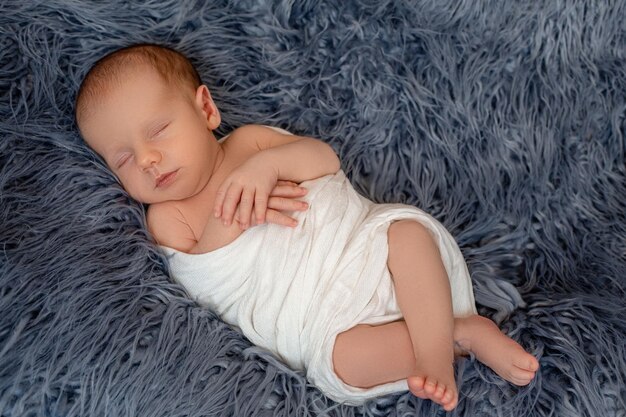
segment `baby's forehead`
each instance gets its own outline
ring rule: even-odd
[[[164,116],[170,113],[174,95],[173,88],[167,88],[167,83],[155,72],[147,73],[145,71],[126,74],[102,86],[102,93],[95,96],[87,103],[79,121],[79,128],[86,143],[99,154],[106,157],[112,155],[115,148],[121,142],[120,138],[131,137],[138,134],[147,135]]]
[[[146,63],[131,63],[133,64],[118,68],[103,78],[99,87],[102,89],[102,93],[110,92],[116,89],[121,88],[128,87],[128,85],[142,79],[149,78],[150,80],[146,87],[149,88],[169,88],[170,82],[155,68],[153,66]]]
[[[169,89],[172,87],[170,82],[164,78],[162,74],[149,64],[143,63],[131,63],[131,64],[106,71],[104,71],[100,74],[96,74],[83,89],[81,96],[77,99],[77,113],[79,124],[81,119],[87,118],[95,108],[103,104],[112,95],[119,92],[123,92],[127,90],[139,80],[151,79],[149,83],[143,83],[145,88],[153,90],[162,89]]]

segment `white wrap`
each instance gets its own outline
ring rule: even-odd
[[[376,396],[409,389],[405,380],[366,389],[357,388],[344,384],[333,371],[332,355],[335,338],[340,333],[360,323],[380,324],[401,318],[387,264],[387,230],[390,223],[400,219],[413,219],[427,226],[434,236],[450,279],[455,317],[476,313],[471,282],[466,265],[455,241],[442,225],[429,215],[414,207],[398,204],[375,204],[356,193],[343,172],[302,183],[309,191],[305,199],[310,205],[308,211],[291,213],[299,222],[295,228],[266,224],[250,228],[230,244],[205,254],[191,255],[163,247],[168,256],[173,278],[182,285],[197,302],[214,310],[228,323],[238,327],[252,343],[270,350],[296,370],[306,369],[308,379],[335,401],[356,405]]]

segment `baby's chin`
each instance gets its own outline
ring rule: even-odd
[[[123,187],[132,199],[142,204],[146,205],[150,205],[168,202],[168,201],[179,200],[176,195],[172,192],[167,192],[155,190],[141,190],[133,189],[129,187]]]
[[[149,205],[162,204],[171,202],[180,200],[178,199],[152,199],[148,200],[136,200],[145,205]]]
[[[136,201],[144,205],[151,205],[155,204],[166,203],[172,201],[178,200],[179,199],[169,197],[161,196],[153,196],[137,195],[133,193],[129,192],[130,197]]]
[[[181,201],[193,196],[193,194],[185,193],[180,196],[178,192],[175,196],[172,192],[169,195],[151,196],[148,197],[144,196],[138,198],[131,195],[135,200],[145,205],[151,205],[158,204],[169,203],[177,201]]]
[[[135,200],[144,205],[151,205],[185,200],[194,196],[201,192],[202,188],[199,186],[191,186],[185,183],[181,182],[172,184],[166,189],[155,188],[154,190],[131,190],[125,188],[129,195]]]

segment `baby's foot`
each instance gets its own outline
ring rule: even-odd
[[[466,318],[455,320],[455,341],[462,349],[472,352],[478,360],[488,366],[500,376],[506,380],[518,386],[525,386],[531,382],[539,368],[539,364],[536,358],[524,350],[522,346],[501,332],[494,322],[477,314]]]
[[[441,405],[447,411],[454,409],[458,402],[458,394],[454,377],[454,371],[453,366],[448,357],[450,355],[442,355],[446,357],[428,357],[428,360],[423,360],[424,364],[418,363],[415,374],[407,379],[410,391],[416,396],[423,399],[429,399]]]

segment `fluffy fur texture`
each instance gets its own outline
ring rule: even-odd
[[[108,51],[137,42],[163,43],[192,57],[223,113],[222,134],[244,123],[270,124],[327,140],[341,156],[343,167],[359,191],[376,201],[412,203],[438,217],[457,239],[468,262],[481,312],[495,319],[504,331],[540,358],[541,370],[531,386],[516,389],[470,357],[457,365],[460,403],[453,416],[624,416],[626,412],[626,192],[625,159],[626,109],[626,0],[515,1],[463,0],[419,1],[377,0],[323,1],[150,1],[136,6],[123,1],[91,2],[65,1],[28,2],[8,0],[0,3],[0,416],[372,416],[431,415],[438,407],[405,393],[377,399],[358,409],[334,404],[295,373],[188,299],[180,288],[169,281],[165,263],[146,232],[143,208],[129,199],[99,159],[83,146],[73,121],[73,100],[81,79],[92,63]]]

